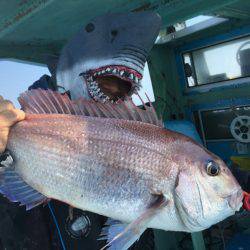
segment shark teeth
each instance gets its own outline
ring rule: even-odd
[[[88,89],[90,94],[93,98],[94,100],[103,102],[103,103],[110,100],[110,98],[102,92],[98,85],[99,84],[95,81],[90,81],[91,78],[89,76],[88,81]]]
[[[133,83],[138,84],[141,79],[142,79],[142,75],[138,72],[132,69],[128,68],[124,66],[117,66],[109,65],[111,66],[104,67],[98,68],[100,69],[90,70],[89,73],[89,79],[92,75],[93,78],[98,77],[104,75],[113,75],[129,81]],[[91,78],[90,80],[92,81]]]
[[[135,78],[135,83],[138,84],[139,82],[139,80],[136,76]]]

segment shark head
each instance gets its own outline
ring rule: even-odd
[[[151,12],[141,12],[139,13],[107,14],[96,18],[87,23],[67,44],[63,49],[58,62],[57,67],[56,76],[58,85],[64,86],[65,90],[69,91],[73,99],[83,96],[86,98],[92,98],[98,101],[115,101],[129,95],[139,89],[147,56],[155,41],[161,25],[161,19],[158,14]]]

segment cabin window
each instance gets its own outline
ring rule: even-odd
[[[204,48],[188,52],[183,54],[184,66],[187,84],[188,87],[194,87],[196,86],[231,80],[250,76],[250,36],[237,39]]]

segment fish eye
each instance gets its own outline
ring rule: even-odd
[[[208,175],[212,176],[216,176],[220,173],[220,169],[219,165],[215,162],[213,161],[209,161],[206,166],[206,170]]]
[[[95,27],[93,23],[88,23],[85,27],[85,29],[88,33],[94,31]]]

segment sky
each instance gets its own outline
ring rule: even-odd
[[[12,101],[16,107],[20,107],[20,106],[17,100],[19,94],[27,90],[30,85],[37,80],[43,75],[46,74],[51,75],[46,67],[28,64],[17,62],[12,61],[0,60],[0,95],[7,99]]]
[[[39,65],[34,65],[21,62],[14,61],[0,60],[0,95],[9,100],[13,102],[16,107],[21,108],[17,100],[19,94],[27,90],[30,85],[31,85],[43,75],[45,74],[50,75],[49,71],[48,71],[47,67]],[[149,96],[152,103],[154,100],[152,85],[149,73],[148,67],[146,64],[145,68],[144,77],[142,83],[143,88],[139,92],[142,97],[146,102],[145,91]],[[138,97],[134,96],[133,99],[136,104],[140,104]]]

